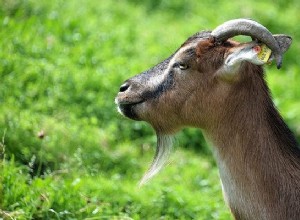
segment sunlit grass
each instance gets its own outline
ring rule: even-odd
[[[300,30],[298,26],[300,5],[297,1],[268,1],[252,3],[248,1],[190,1],[139,1],[135,0],[121,1],[66,1],[0,0],[0,72],[1,76],[0,97],[0,163],[0,216],[4,219],[208,219],[230,219],[230,214],[223,201],[217,168],[200,132],[194,129],[186,129],[178,135],[177,148],[170,160],[169,165],[157,176],[140,189],[137,184],[153,158],[156,139],[152,130],[146,123],[130,121],[117,113],[114,101],[119,86],[126,79],[154,65],[174,52],[186,38],[198,31],[212,29],[226,20],[238,17],[250,17],[263,23],[275,33],[283,32],[292,35],[294,39],[300,38]],[[277,70],[274,65],[266,67],[267,76],[276,104],[289,124],[299,137],[300,132],[299,77],[299,55],[300,43],[294,40],[292,47],[285,56],[282,70]]]

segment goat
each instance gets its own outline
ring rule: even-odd
[[[141,181],[143,183],[157,173],[163,166],[170,153],[172,145],[172,135],[184,127],[188,126],[200,128],[203,132],[207,141],[212,144],[213,153],[218,165],[224,197],[235,219],[260,220],[293,220],[300,219],[300,150],[294,136],[283,120],[272,101],[269,90],[264,78],[263,64],[275,60],[280,69],[283,54],[289,47],[292,41],[291,37],[284,35],[273,35],[262,25],[252,20],[244,19],[236,19],[224,23],[212,31],[205,31],[199,32],[187,39],[175,53],[154,67],[127,80],[122,85],[115,101],[120,112],[127,117],[136,120],[142,120],[150,123],[157,133],[158,140],[155,157],[150,168]],[[240,43],[229,39],[237,35],[247,35],[253,37],[251,42]],[[263,47],[269,53],[264,60],[260,57]]]

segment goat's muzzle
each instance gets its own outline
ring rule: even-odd
[[[121,85],[119,92],[116,98],[115,99],[115,103],[116,103],[118,107],[118,111],[123,115],[129,118],[136,120],[140,120],[135,110],[136,107],[140,104],[144,102],[145,101],[134,93],[131,88],[131,84],[129,82],[125,82],[125,83]]]

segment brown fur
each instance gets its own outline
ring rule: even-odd
[[[140,120],[148,121],[158,132],[166,134],[174,133],[182,127],[189,126],[201,128],[209,141],[213,144],[214,153],[217,160],[226,197],[231,210],[236,219],[242,220],[246,219],[293,220],[299,219],[300,213],[300,151],[293,135],[285,124],[273,104],[265,81],[262,67],[246,62],[242,63],[237,74],[233,75],[231,79],[224,78],[216,72],[222,67],[225,58],[234,48],[242,46],[238,42],[228,41],[221,45],[215,45],[212,38],[200,39],[192,36],[171,58],[170,63],[183,61],[189,65],[188,70],[178,70],[169,66],[165,77],[172,73],[174,82],[171,87],[166,90],[157,97],[146,99],[143,103],[132,108]],[[183,49],[196,43],[194,56],[187,57]],[[139,82],[138,78],[133,78],[128,81],[133,84]],[[138,88],[148,90],[149,85]],[[119,94],[119,100],[122,100],[123,94]]]

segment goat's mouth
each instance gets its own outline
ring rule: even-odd
[[[123,115],[131,119],[136,120],[141,120],[138,115],[136,110],[137,106],[138,106],[144,102],[144,100],[142,100],[135,102],[127,102],[129,101],[124,102],[120,101],[117,99],[116,98],[116,103],[118,107],[118,111]]]

